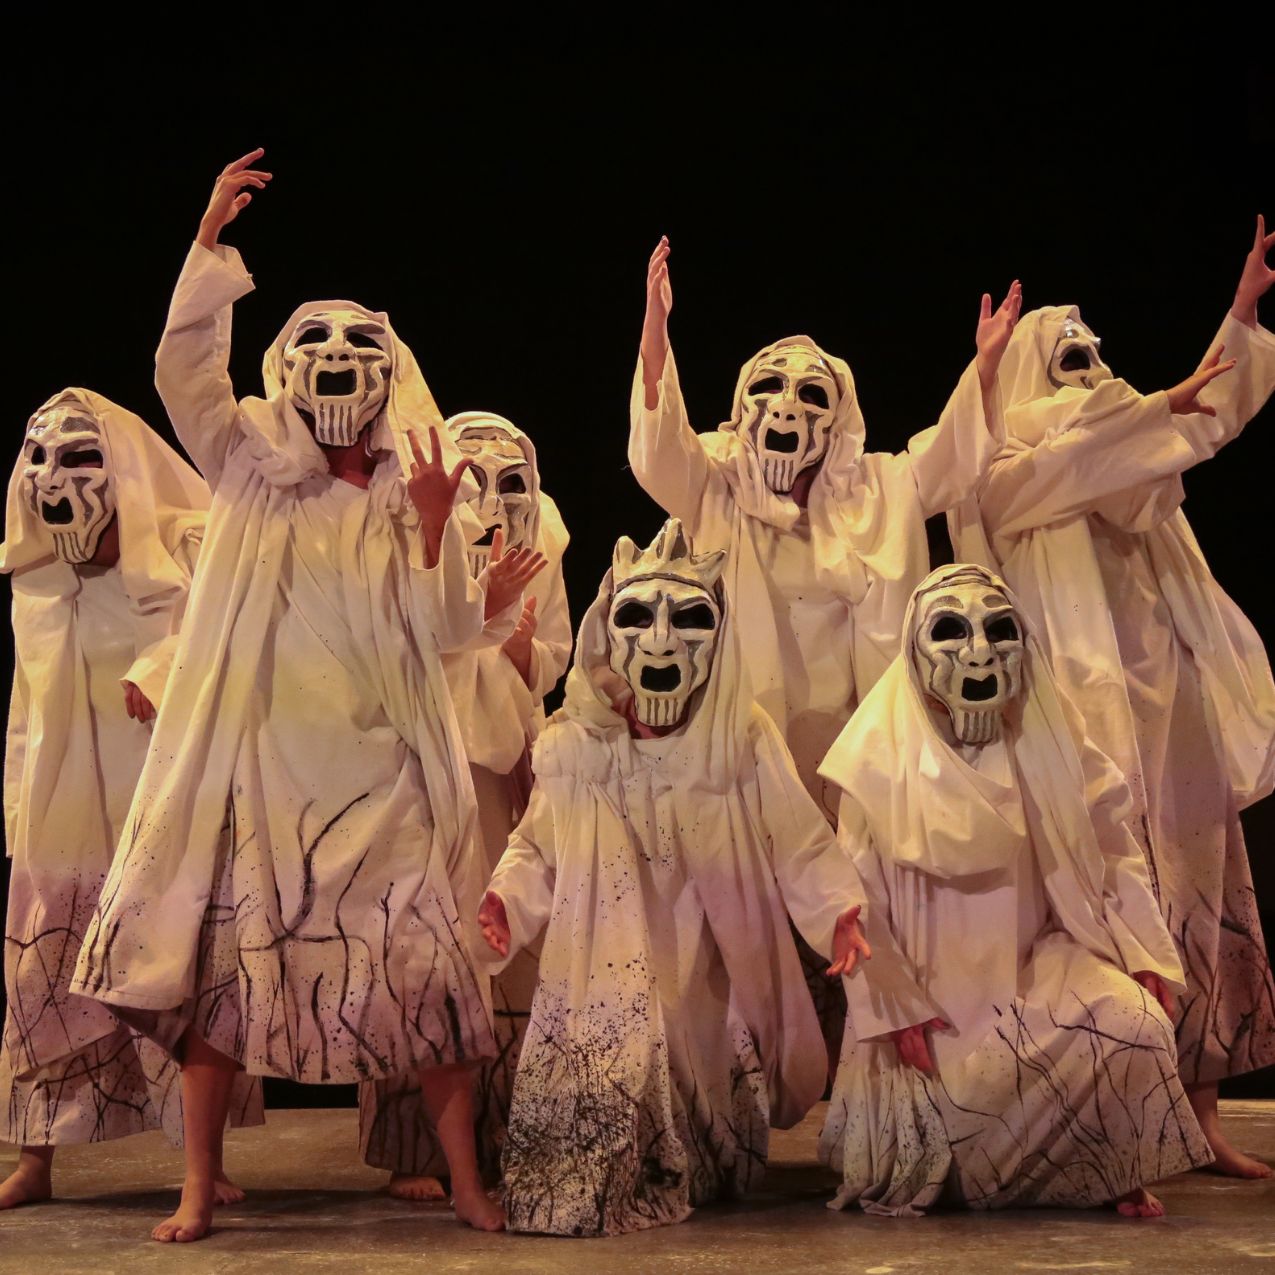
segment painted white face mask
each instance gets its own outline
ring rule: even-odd
[[[708,680],[720,631],[723,612],[714,588],[724,563],[724,552],[694,557],[678,520],[670,519],[648,551],[640,552],[632,540],[624,536],[616,547],[612,569],[615,588],[607,620],[610,667],[632,688],[637,719],[646,726],[673,727],[685,718],[692,694]]]
[[[779,495],[790,492],[800,472],[821,461],[827,450],[829,432],[839,403],[839,393],[831,368],[817,352],[800,346],[783,346],[764,356],[757,363],[743,391],[741,430],[761,460],[765,484]]]
[[[534,477],[525,455],[517,442],[502,431],[479,426],[463,430],[456,443],[460,452],[475,462],[470,472],[477,481],[479,490],[469,503],[484,527],[484,536],[475,544],[468,547],[468,554],[471,572],[476,576],[489,564],[494,532],[499,528],[503,534],[505,551],[520,546],[532,547],[528,543],[534,511]]]
[[[983,580],[955,577],[940,583],[918,603],[921,611],[913,643],[913,663],[927,692],[947,708],[957,740],[967,744],[984,744],[999,737],[1006,708],[1021,694],[1024,645],[1022,625],[1009,599],[995,586]]]
[[[282,357],[286,392],[292,405],[310,421],[318,443],[333,446],[352,446],[362,429],[374,420],[386,402],[392,369],[389,336],[382,324],[354,310],[316,311],[300,320],[285,346]]]
[[[37,519],[53,534],[55,555],[64,562],[78,564],[89,561],[96,552],[102,535],[116,513],[115,489],[97,421],[78,405],[55,406],[35,418],[28,428],[24,442],[24,478],[28,501]]]
[[[1048,378],[1055,387],[1068,387],[1092,389],[1101,382],[1112,378],[1113,372],[1102,360],[1100,352],[1101,339],[1097,337],[1079,320],[1069,319],[1064,324],[1054,348],[1048,368]]]

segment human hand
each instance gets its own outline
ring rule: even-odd
[[[272,178],[271,173],[248,167],[265,153],[262,148],[258,148],[226,166],[216,180],[211,198],[201,221],[196,241],[210,251],[218,241],[221,230],[236,218],[240,211],[251,202],[252,194],[248,187],[263,189]]]
[[[498,893],[488,890],[478,912],[478,922],[484,939],[492,950],[503,957],[508,955],[511,938],[511,932],[504,903]]]
[[[835,924],[833,940],[833,961],[825,973],[830,977],[847,976],[852,973],[860,958],[867,960],[871,959],[871,949],[860,921],[861,905],[854,905],[839,915]]]

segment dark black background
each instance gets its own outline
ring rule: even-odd
[[[477,60],[443,47],[349,66],[338,27],[329,66],[207,32],[202,56],[42,60],[8,76],[4,102],[11,223],[4,257],[9,294],[3,401],[11,453],[33,408],[67,383],[94,388],[169,430],[150,378],[168,298],[218,169],[258,144],[276,180],[223,236],[241,249],[259,290],[236,307],[233,376],[240,394],[260,392],[259,356],[299,301],[344,296],[387,311],[418,359],[445,414],[483,407],[509,416],[535,438],[544,479],[574,536],[565,571],[576,616],[592,595],[620,532],[648,540],[663,517],[626,471],[627,405],[641,322],[646,257],[662,232],[673,241],[673,341],[693,422],[709,429],[726,415],[739,363],[776,336],[805,331],[853,365],[873,449],[895,450],[934,419],[971,354],[979,295],[1022,277],[1027,306],[1079,302],[1115,371],[1146,391],[1171,386],[1193,370],[1227,309],[1259,208],[1275,223],[1270,72],[1246,63],[1242,28],[1225,56],[1178,64],[1092,41],[1079,58],[1041,44],[1025,62],[978,69],[957,54],[884,65],[875,48],[858,49],[852,73],[836,74],[816,31],[786,56],[745,49],[681,55],[662,50],[505,54]],[[1220,458],[1187,476],[1188,512],[1215,572],[1269,640],[1275,629],[1270,566],[1270,406]],[[1268,935],[1275,937],[1275,814],[1267,803],[1244,819]],[[340,1101],[348,1092],[278,1085],[275,1104]],[[1243,1092],[1275,1091],[1270,1074],[1248,1081]],[[1275,328],[1275,295],[1262,315]]]

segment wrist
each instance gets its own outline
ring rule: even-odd
[[[1255,330],[1257,326],[1257,302],[1255,297],[1248,297],[1238,291],[1231,307],[1231,315],[1243,325]]]

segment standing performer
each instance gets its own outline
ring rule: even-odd
[[[1188,986],[1177,1028],[1181,1073],[1221,1173],[1266,1178],[1272,1170],[1232,1146],[1219,1125],[1217,1082],[1275,1062],[1275,984],[1266,955],[1238,812],[1275,787],[1275,686],[1261,638],[1212,575],[1183,513],[1182,473],[1234,439],[1275,389],[1275,337],[1257,323],[1257,303],[1275,278],[1264,259],[1274,242],[1261,218],[1232,306],[1200,371],[1169,391],[1143,396],[1110,372],[1076,307],[1051,307],[1028,314],[1011,341],[1000,371],[1009,440],[973,503],[951,519],[958,556],[1001,564],[1051,655],[1058,678],[1085,718],[1087,734],[1127,773],[1134,796],[1135,819],[1163,913],[1185,967]]]
[[[107,1009],[69,995],[73,958],[92,914],[146,754],[155,704],[160,704],[203,533],[209,494],[200,477],[138,418],[98,394],[73,387],[51,397],[31,418],[10,483],[0,570],[12,576],[16,664],[6,744],[5,805],[7,844],[12,863],[5,942],[6,1018],[0,1052],[0,1139],[22,1146],[17,1170],[0,1186],[0,1209],[51,1197],[55,1146],[107,1140],[158,1127],[180,1140],[181,1114],[177,1069],[162,1050],[122,1027]],[[236,1121],[260,1121],[260,1086],[246,1083],[232,1108]],[[243,1198],[214,1165],[214,1190],[219,1202]]]
[[[561,563],[569,537],[555,503],[541,488],[535,449],[529,437],[505,418],[491,413],[469,412],[450,418],[446,424],[462,454],[469,458],[480,489],[469,501],[484,529],[478,542],[469,546],[470,573],[479,578],[489,564],[493,547],[537,549],[547,565],[527,590],[522,614],[514,633],[504,642],[444,654],[443,665],[461,729],[477,800],[487,873],[494,871],[526,806],[531,784],[529,747],[544,723],[543,699],[564,674],[571,650],[571,629]],[[366,1162],[395,1171],[388,1190],[399,1197],[427,1200],[445,1198],[438,1175],[446,1170],[413,1077],[367,1082],[360,1090],[360,1141]],[[498,1054],[480,1069],[477,1126],[479,1164],[486,1177],[497,1177],[514,1077],[530,1011],[538,971],[535,953],[522,949],[493,983],[494,1025]]]
[[[491,568],[484,587],[470,578],[454,503],[468,463],[445,464],[454,453],[415,359],[381,314],[345,301],[310,303],[296,311],[264,357],[265,396],[236,402],[227,371],[231,303],[253,286],[236,252],[217,244],[220,231],[270,178],[251,167],[259,150],[223,170],[176,289],[157,359],[157,384],[177,430],[214,490],[208,535],[172,682],[115,860],[77,966],[75,991],[104,1001],[182,1054],[188,1172],[180,1208],[153,1232],[157,1240],[198,1240],[210,1223],[210,1166],[217,1154],[227,1089],[236,1067],[318,1084],[415,1073],[450,1164],[457,1216],[477,1228],[500,1228],[502,1212],[482,1191],[471,1132],[473,1063],[495,1052],[484,996],[465,931],[482,888],[473,794],[437,652],[475,640],[485,622],[517,606],[536,555],[514,551]],[[431,454],[423,457],[413,431],[429,426]]]
[[[820,769],[843,790],[839,834],[864,881],[874,962],[849,984],[850,1019],[820,1152],[844,1177],[835,1208],[857,1201],[867,1212],[914,1216],[935,1205],[1087,1207],[1114,1203],[1125,1216],[1160,1216],[1163,1209],[1144,1184],[1212,1159],[1177,1076],[1170,988],[1181,990],[1183,972],[1151,891],[1143,857],[1128,824],[1130,793],[1114,766],[1085,739],[1081,717],[1062,694],[1012,595],[990,570],[961,564],[936,570],[919,587],[908,611],[904,650],[857,711]]]
[[[567,1235],[612,1234],[682,1221],[696,1204],[755,1188],[764,1172],[770,1126],[792,1127],[821,1096],[826,1075],[819,1031],[787,920],[789,910],[814,949],[834,955],[830,974],[848,974],[867,949],[858,920],[859,886],[852,867],[802,785],[776,727],[751,696],[720,579],[724,554],[695,555],[674,518],[644,553],[625,537],[582,625],[564,705],[537,742],[531,803],[491,881],[479,918],[489,945],[505,960],[545,931],[538,986],[516,1079],[504,1155],[506,1202],[511,1229]]]

